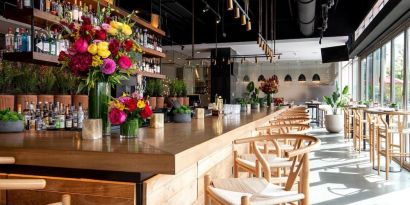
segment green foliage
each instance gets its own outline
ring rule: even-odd
[[[36,65],[22,63],[20,68],[16,68],[19,70],[18,76],[17,74],[13,79],[15,83],[15,92],[13,93],[25,93],[23,94],[35,93],[37,92],[38,76],[38,66]]]
[[[147,84],[145,88],[145,94],[143,95],[153,97],[154,95],[155,85],[156,87],[155,83],[156,84],[155,80],[149,80],[147,83]]]
[[[164,88],[163,81],[161,79],[157,79],[153,82],[155,82],[154,91],[153,95],[157,97],[159,97],[163,96]]]
[[[253,81],[252,81],[248,83],[247,88],[248,93],[251,93],[255,90],[255,86]]]
[[[259,92],[259,88],[256,88],[254,83],[252,80],[247,86],[247,94],[250,98],[250,103],[254,104],[259,103],[259,97],[258,99]]]
[[[16,76],[20,73],[16,63],[15,62],[3,61],[2,61],[0,65],[0,93],[7,93],[16,94],[13,91],[15,87],[14,80]]]
[[[333,92],[331,96],[323,96],[323,98],[326,104],[330,105],[332,107],[333,113],[334,114],[336,115],[339,108],[344,107],[348,105],[349,97],[349,88],[347,85],[343,88],[342,92],[340,92],[339,87],[336,83],[336,90]]]
[[[48,67],[43,67],[45,66],[41,67],[40,67],[39,71],[38,86],[38,91],[42,94],[50,94],[52,91],[57,80],[52,70],[56,68]]]
[[[19,120],[23,120],[23,116],[22,115],[17,113],[17,112],[10,111],[10,109],[6,109],[4,110],[0,110],[0,120],[4,122],[12,121],[14,122]]]
[[[181,97],[186,96],[187,91],[186,90],[186,85],[184,81],[176,79],[177,80],[173,80],[170,84],[170,96],[176,97]]]
[[[191,114],[192,112],[192,111],[188,106],[182,105],[180,107],[174,110],[173,111],[174,114]]]
[[[54,68],[53,67],[54,74],[56,78],[55,91],[60,94],[75,94],[77,89],[76,88],[79,83],[79,79],[78,78],[62,68],[58,67]]]

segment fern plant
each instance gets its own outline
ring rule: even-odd
[[[349,88],[347,84],[343,89],[342,92],[340,92],[338,84],[336,84],[336,89],[332,94],[331,96],[323,96],[324,101],[329,105],[332,107],[332,111],[334,115],[336,115],[339,108],[347,106],[349,101]]]

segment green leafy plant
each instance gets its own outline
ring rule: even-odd
[[[6,61],[2,61],[0,64],[0,93],[8,93],[15,94],[15,86],[14,81],[15,77],[19,75],[20,72],[18,68],[17,67],[17,63],[13,62]]]
[[[389,106],[391,108],[398,108],[398,104],[396,103],[390,103]]]
[[[254,104],[259,103],[259,99],[258,97],[259,93],[259,89],[255,87],[255,85],[253,81],[251,81],[247,86],[247,94],[250,98],[250,103]]]
[[[35,65],[22,63],[20,68],[16,68],[19,70],[19,74],[14,77],[15,87],[15,93],[25,93],[23,94],[35,93],[37,92],[38,76],[38,71],[37,73],[38,66]]]
[[[17,112],[10,111],[10,109],[3,109],[5,110],[0,110],[0,120],[4,122],[8,122],[10,121],[14,122],[16,121],[23,120],[23,116],[22,115],[17,113]]]
[[[187,86],[185,82],[181,80],[180,82],[181,84],[180,90],[181,88],[180,92],[180,96],[185,97],[187,96]]]
[[[188,106],[182,105],[178,108],[177,108],[174,110],[173,111],[174,114],[191,114],[192,112],[192,111]]]
[[[169,84],[169,95],[173,97],[176,97],[177,96],[178,88],[178,80],[172,80]]]
[[[155,84],[155,80],[149,80],[147,83],[147,84],[145,88],[145,96],[149,96],[152,97],[154,96]]]
[[[63,68],[59,67],[57,67],[53,69],[56,80],[55,89],[56,93],[63,94],[73,94],[78,93],[82,91],[82,89],[78,89],[76,88],[79,83],[79,78],[68,72]]]
[[[42,94],[49,94],[51,93],[56,82],[56,78],[53,72],[53,68],[54,70],[55,68],[43,66],[42,65],[38,71],[40,76],[38,79],[38,91]]]
[[[160,97],[164,96],[163,95],[164,89],[163,81],[160,79],[156,79],[154,82],[154,89],[153,96]]]
[[[343,89],[341,93],[337,84],[336,85],[336,89],[332,94],[331,96],[323,96],[324,101],[329,105],[332,107],[332,111],[334,115],[336,115],[339,108],[344,107],[348,105],[349,97],[349,87],[346,85]]]

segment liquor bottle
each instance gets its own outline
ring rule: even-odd
[[[72,119],[73,123],[71,124],[73,124],[72,129],[74,130],[78,129],[78,112],[75,108],[75,106],[71,106]]]
[[[39,0],[39,10],[44,12],[45,10],[45,1],[48,1],[46,0]]]
[[[78,124],[77,128],[80,129],[84,128],[83,127],[83,122],[85,117],[82,105],[83,104],[79,103],[78,114]]]
[[[9,52],[13,52],[14,50],[14,44],[13,46],[14,40],[14,36],[12,32],[12,28],[10,27],[8,28],[8,32],[5,36],[6,40],[6,51]]]
[[[87,7],[86,3],[84,3],[83,8],[83,14],[82,15],[86,17],[89,17],[88,10],[88,5]]]
[[[62,103],[60,103],[59,114],[57,115],[57,119],[58,118],[60,122],[60,126],[59,128],[60,130],[64,130],[65,128],[65,113],[64,104]]]
[[[22,114],[22,105],[21,104],[17,104],[17,112],[18,114]]]
[[[21,45],[22,43],[21,50],[19,51],[23,52],[27,52],[27,34],[24,30],[24,28],[20,28],[21,38]]]
[[[31,0],[24,0],[24,5],[23,3],[24,8],[31,8],[32,7]]]
[[[51,0],[45,0],[45,11],[49,13],[50,11]]]
[[[56,104],[54,103],[50,103],[49,108],[48,119],[48,123],[47,128],[48,130],[52,130],[56,129],[55,120],[55,115],[56,117],[55,112]]]
[[[43,128],[43,119],[41,117],[42,113],[41,115],[41,102],[40,102],[36,105],[35,118],[35,130],[37,131],[41,131]]]
[[[29,33],[29,29],[26,29],[26,35],[25,33],[26,37],[26,50],[27,52],[31,52],[32,51],[31,42],[32,41],[30,31]]]
[[[23,0],[16,0],[16,5],[18,9],[23,9]]]
[[[21,36],[19,32],[19,28],[16,28],[14,36],[14,51],[17,52],[21,52],[21,47],[20,49],[21,41]]]
[[[82,5],[82,1],[81,0],[79,1],[78,10],[78,22],[82,23],[80,22],[82,22],[83,9]]]
[[[79,10],[77,4],[77,0],[74,0],[74,4],[72,6],[72,21],[74,22],[78,22],[79,12]]]
[[[67,18],[69,22],[72,21],[74,21],[73,16],[73,10],[71,4],[71,2],[67,2],[64,8],[65,16],[66,20]]]
[[[148,42],[148,38],[147,29],[144,29],[143,32],[143,45],[142,43],[143,47],[147,47]]]
[[[56,40],[54,36],[55,36],[56,32],[55,30],[55,32],[51,32],[51,33],[48,39],[49,47],[49,54],[52,55],[57,55],[56,52],[57,48],[56,44]]]
[[[44,130],[48,129],[49,123],[49,112],[48,108],[49,108],[48,102],[45,102],[43,107],[42,114],[43,126],[43,130]]]
[[[89,4],[88,11],[88,16],[90,19],[91,23],[95,22],[94,21],[93,17],[94,18],[93,14],[92,5],[93,4]]]
[[[73,128],[73,118],[72,113],[69,108],[71,107],[69,106],[66,107],[65,118],[65,129],[68,130],[72,130]]]
[[[29,106],[30,119],[29,122],[29,130],[35,130],[36,128],[36,123],[35,114],[34,105],[32,101]]]
[[[30,120],[29,106],[28,101],[25,101],[25,106],[23,111],[24,119],[24,124],[27,131],[29,128],[29,118]]]
[[[60,18],[64,18],[64,11],[63,2],[55,2],[55,5],[56,15],[60,17]]]

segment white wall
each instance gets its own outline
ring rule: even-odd
[[[296,61],[287,61],[289,62],[265,63],[261,64],[249,63],[239,64],[239,74],[237,80],[237,90],[233,93],[234,98],[241,97],[246,90],[247,83],[243,82],[243,76],[248,75],[251,81],[254,81],[258,86],[257,79],[262,73],[266,79],[275,74],[279,79],[279,92],[273,96],[276,97],[283,97],[287,101],[295,101],[295,103],[302,103],[308,100],[317,99],[321,101],[324,95],[330,95],[335,89],[334,81],[337,75],[337,64],[322,64],[321,62],[313,61],[306,61],[302,62]],[[322,83],[312,83],[312,78],[315,73],[319,74]],[[300,74],[304,74],[307,80],[306,83],[301,83],[297,81]],[[284,82],[284,78],[288,73],[292,78],[292,82]],[[259,96],[265,96],[262,92]]]

